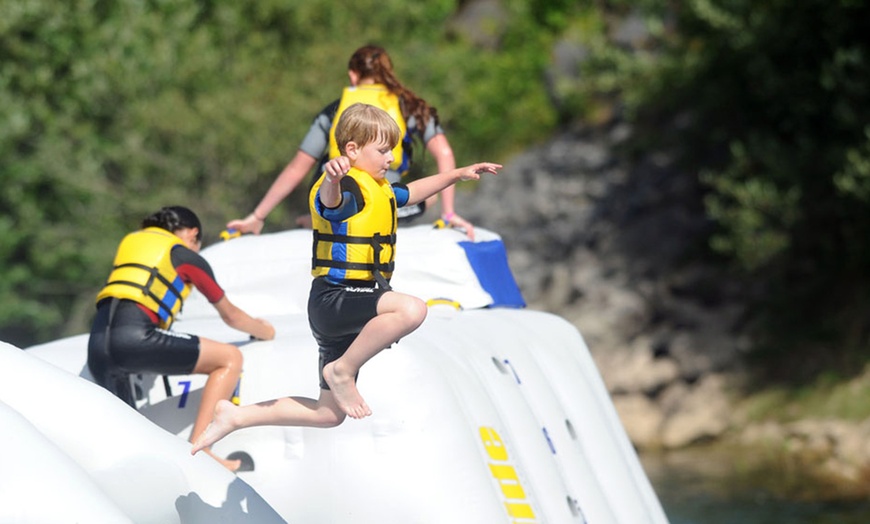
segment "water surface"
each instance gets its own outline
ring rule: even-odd
[[[643,454],[641,460],[671,524],[870,524],[870,499],[829,501],[813,500],[811,494],[814,488],[822,492],[826,486],[808,486],[806,479],[795,478],[794,473],[756,461],[752,457],[734,455],[733,451],[712,448],[656,454]]]

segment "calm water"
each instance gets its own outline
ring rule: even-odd
[[[715,451],[703,450],[642,457],[643,464],[671,524],[870,524],[870,499],[850,502],[818,502],[789,499],[787,494],[780,493],[776,486],[793,485],[795,481],[774,467],[748,472],[745,460]]]

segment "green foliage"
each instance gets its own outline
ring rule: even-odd
[[[605,105],[617,103],[638,129],[635,150],[654,147],[682,153],[683,168],[697,173],[707,190],[703,203],[716,229],[709,242],[710,249],[769,292],[754,311],[753,324],[763,353],[780,361],[803,362],[811,374],[821,362],[811,355],[822,345],[837,345],[822,365],[850,366],[870,347],[870,281],[864,276],[870,261],[870,215],[868,211],[870,193],[870,95],[870,4],[850,0],[791,2],[783,0],[692,0],[678,5],[660,0],[579,2],[562,36],[579,43],[588,51],[579,81],[559,87],[571,112],[591,118]],[[647,33],[644,39],[631,45],[616,42],[613,36],[628,16],[643,20]]]
[[[864,203],[870,203],[870,125],[864,130],[865,138],[864,144],[859,143],[847,150],[844,166],[834,177],[834,183],[841,194],[851,196]]]
[[[706,171],[701,174],[701,179],[713,189],[706,197],[706,204],[709,216],[720,224],[726,224],[731,234],[714,236],[711,240],[712,249],[729,254],[743,267],[749,270],[757,269],[789,246],[789,230],[796,222],[800,192],[800,188],[792,186],[781,188],[771,179],[756,175],[758,171],[744,144],[736,141],[731,148],[732,163],[722,172]],[[771,166],[771,171],[775,171],[778,166]],[[774,161],[786,157],[774,157]]]
[[[867,212],[870,156],[867,125],[870,115],[870,42],[866,39],[870,9],[865,3],[814,0],[803,2],[732,0],[728,1],[694,0],[678,12],[677,30],[661,40],[661,58],[656,64],[658,83],[634,97],[643,117],[662,125],[664,115],[685,114],[682,129],[666,123],[673,132],[666,133],[684,152],[687,165],[696,169],[710,190],[705,201],[709,216],[719,225],[710,246],[733,262],[734,267],[765,282],[771,298],[755,312],[766,354],[794,362],[806,362],[806,371],[818,371],[818,361],[812,354],[822,344],[843,344],[826,363],[859,361],[849,350],[869,345],[866,314],[870,289],[863,275],[870,260],[867,239],[870,234],[870,216]]]
[[[713,190],[707,201],[711,215],[722,226],[712,245],[748,270],[781,262],[797,250],[802,253],[816,249],[824,258],[837,257],[839,250],[848,249],[842,227],[854,221],[867,222],[853,200],[860,195],[862,156],[868,112],[868,44],[860,35],[866,29],[867,9],[834,2],[812,1],[803,3],[695,0],[680,15],[680,34],[671,41],[662,63],[662,91],[646,93],[644,103],[654,102],[671,111],[679,104],[693,114],[694,123],[683,136],[695,162],[707,164],[704,178]],[[824,241],[819,227],[827,228]],[[748,244],[761,248],[747,250]]]
[[[389,48],[402,80],[439,109],[460,163],[498,158],[518,145],[545,134],[556,122],[540,81],[546,58],[547,32],[520,19],[524,3],[516,2],[507,21],[487,21],[484,28],[504,40],[499,49],[485,49],[449,30],[456,3],[445,1],[364,0],[348,3],[319,0],[266,0],[245,3],[226,0],[71,0],[67,2],[0,0],[0,206],[0,339],[24,345],[86,330],[94,295],[107,274],[117,242],[147,214],[165,204],[185,204],[196,210],[204,221],[206,242],[214,241],[227,220],[248,213],[291,157],[317,111],[336,98],[347,81],[346,62],[354,49],[371,41]],[[288,228],[302,208],[302,191],[270,215],[270,228]]]
[[[602,121],[619,112],[632,120],[647,144],[683,152],[684,167],[698,173],[708,190],[704,203],[717,228],[709,246],[740,270],[763,280],[777,299],[755,317],[775,331],[800,337],[794,326],[820,325],[812,340],[831,340],[848,331],[850,349],[867,347],[870,280],[863,276],[870,259],[870,126],[870,42],[867,38],[870,7],[858,1],[694,0],[677,5],[663,0],[501,0],[498,14],[481,20],[472,32],[457,24],[455,2],[272,0],[237,2],[226,0],[71,0],[67,2],[0,0],[0,276],[0,339],[24,345],[86,330],[92,298],[107,273],[117,242],[148,213],[164,204],[183,203],[197,210],[205,222],[206,242],[214,241],[227,220],[248,213],[290,159],[316,112],[339,95],[349,55],[359,45],[376,42],[390,49],[400,79],[437,108],[460,164],[484,159],[501,161],[521,147],[544,138],[557,124],[579,119]],[[571,43],[582,55],[577,75],[550,79],[555,43]],[[271,230],[290,227],[303,205],[300,191],[268,217]],[[615,35],[626,20],[642,22],[643,32],[637,42],[617,41]]]
[[[796,388],[772,387],[751,395],[743,401],[743,409],[751,421],[768,420],[775,420],[783,422],[805,419],[839,419],[860,422],[870,416],[870,395],[870,379],[865,368],[861,374],[853,378],[841,376],[830,372],[823,372],[806,386]]]
[[[647,103],[646,97],[660,81],[660,57],[656,52],[656,43],[662,39],[664,14],[663,3],[657,0],[631,1],[618,0],[604,3],[587,1],[574,3],[568,11],[569,15],[564,17],[565,26],[560,36],[563,41],[578,46],[583,52],[584,56],[580,66],[580,74],[574,79],[566,78],[553,88],[562,99],[560,119],[564,121],[583,119],[594,122],[611,117],[615,107],[621,107],[629,118],[633,117],[637,109]],[[639,41],[632,45],[614,42],[614,32],[631,18],[641,21],[644,27],[644,32]]]

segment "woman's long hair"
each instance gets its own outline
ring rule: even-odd
[[[430,118],[437,124],[438,118],[436,109],[403,85],[394,74],[392,62],[386,50],[378,46],[372,45],[367,45],[358,49],[351,57],[348,64],[348,69],[358,74],[361,79],[371,79],[378,83],[385,85],[391,92],[397,95],[402,103],[402,110],[406,119],[413,115],[417,122],[417,128],[421,136]]]

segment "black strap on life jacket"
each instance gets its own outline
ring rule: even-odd
[[[108,281],[106,285],[127,285],[138,289],[156,302],[158,306],[168,314],[170,321],[174,320],[174,316],[170,307],[166,305],[162,299],[154,294],[151,288],[155,280],[159,280],[171,293],[175,295],[178,301],[183,304],[183,300],[180,291],[175,288],[164,276],[160,274],[157,268],[137,263],[129,263],[119,265],[114,267],[113,271],[121,268],[132,267],[144,270],[149,273],[149,280],[143,285],[134,282],[123,280]]]
[[[360,270],[372,272],[375,280],[382,289],[390,290],[392,289],[384,275],[385,272],[392,272],[394,268],[394,262],[382,263],[380,256],[385,243],[395,248],[396,234],[384,235],[377,233],[369,237],[324,233],[315,229],[313,232],[314,236],[312,260],[312,269],[319,267],[325,267],[349,270]],[[373,263],[353,262],[322,259],[317,258],[317,246],[320,241],[327,242],[350,244],[361,244],[370,245],[373,250]]]

